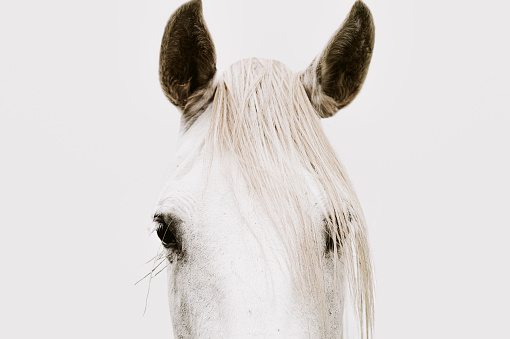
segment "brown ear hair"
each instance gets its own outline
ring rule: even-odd
[[[329,42],[327,46],[320,56],[313,61],[306,71],[302,73],[301,78],[305,89],[317,113],[323,118],[332,116],[339,110],[347,105],[353,100],[360,90],[367,74],[373,51],[375,36],[375,29],[371,13],[367,6],[361,1],[356,1],[345,21]]]
[[[202,12],[202,2],[198,0],[191,0],[177,9],[170,18],[165,29],[161,44],[159,73],[162,89],[169,100],[183,111],[190,97],[199,89],[203,88],[209,83],[216,73],[216,55],[213,42],[204,20]]]

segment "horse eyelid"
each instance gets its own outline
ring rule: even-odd
[[[154,222],[160,225],[165,225],[166,227],[166,223],[163,216],[160,214],[155,214],[153,217],[153,222]]]

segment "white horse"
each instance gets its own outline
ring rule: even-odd
[[[330,117],[353,100],[359,91],[366,76],[374,45],[374,27],[370,11],[360,0],[356,2],[347,18],[325,49],[303,73],[295,74],[278,61],[256,59],[242,60],[220,74],[216,70],[215,50],[203,18],[201,0],[192,0],[182,5],[170,18],[162,40],[160,60],[160,79],[165,96],[182,111],[181,133],[174,167],[154,213],[155,229],[164,246],[168,269],[169,304],[176,338],[340,338],[344,333],[343,319],[346,297],[350,298],[359,323],[361,337],[371,337],[373,317],[373,281],[364,217],[357,198],[346,174],[321,128],[321,118]]]

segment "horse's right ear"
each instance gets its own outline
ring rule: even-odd
[[[302,73],[301,78],[304,87],[311,102],[319,116],[323,118],[332,116],[339,110],[349,104],[359,92],[365,79],[371,59],[374,45],[375,31],[372,16],[367,6],[361,1],[357,0],[353,6],[349,14],[340,28],[331,39],[325,49],[312,63],[306,71]]]
[[[169,100],[183,111],[191,95],[199,89],[204,87],[209,83],[216,73],[216,55],[213,42],[202,15],[202,0],[191,0],[177,9],[170,18],[165,29],[161,44],[159,73],[162,89]]]

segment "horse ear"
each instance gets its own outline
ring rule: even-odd
[[[165,29],[161,44],[159,73],[162,89],[169,100],[183,111],[191,95],[198,89],[206,86],[216,73],[216,55],[213,42],[204,20],[202,12],[202,2],[198,0],[191,0],[177,9],[170,18]]]
[[[367,6],[361,1],[356,1],[345,21],[329,42],[327,46],[320,56],[313,61],[306,71],[302,73],[301,79],[305,89],[317,113],[323,118],[333,116],[337,111],[346,106],[353,100],[360,90],[365,79],[371,60],[375,37],[375,30],[372,16]]]

